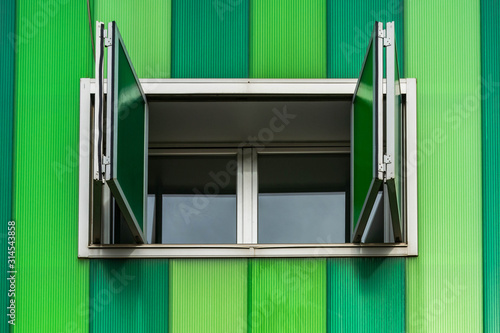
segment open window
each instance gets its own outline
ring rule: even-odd
[[[368,226],[376,230],[384,230],[384,242],[402,242],[401,223],[401,189],[403,177],[401,168],[402,150],[402,113],[401,92],[395,42],[394,22],[387,23],[387,30],[383,29],[383,23],[376,22],[374,26],[362,68],[352,100],[351,163],[351,208],[353,233],[352,238],[353,243],[365,242],[370,235],[366,230]],[[384,70],[383,51],[386,47],[386,86],[387,91],[384,104],[383,84]]]
[[[377,256],[405,256],[417,254],[416,165],[416,80],[399,78],[393,23],[388,23],[385,30],[380,22],[375,23],[359,79],[292,80],[194,79],[138,79],[116,24],[112,22],[105,31],[103,23],[97,23],[96,79],[81,79],[81,147],[91,145],[90,154],[80,154],[80,220],[79,257],[232,257]],[[107,49],[107,81],[103,77],[105,46]],[[384,81],[384,47],[386,55]]]

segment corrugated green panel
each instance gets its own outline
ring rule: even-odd
[[[174,333],[184,332],[188,333],[197,332],[236,332],[246,332],[247,322],[247,259],[196,259],[194,260],[171,260],[170,273],[170,315],[169,332]]]
[[[401,333],[405,332],[405,278],[404,271],[405,261],[401,258],[389,258],[385,259],[373,258],[361,258],[357,259],[328,259],[328,332],[338,332],[369,333],[390,332]]]
[[[0,3],[0,44],[0,101],[2,101],[0,108],[0,256],[1,260],[0,269],[0,308],[7,309],[8,305],[8,294],[9,284],[7,279],[8,275],[7,259],[8,239],[8,223],[12,218],[12,197],[13,129],[14,107],[14,72],[15,46],[12,42],[15,34],[15,0],[7,0]],[[0,332],[8,332],[8,317],[5,315],[0,325]]]
[[[172,5],[172,76],[176,78],[241,78],[248,77],[249,19],[249,0],[173,0]]]
[[[44,3],[36,1],[18,0],[16,6],[16,33],[17,37],[15,110],[14,217],[17,223],[17,307],[15,332],[88,332],[88,298],[89,270],[88,261],[77,259],[78,223],[79,118],[79,100],[80,78],[92,76],[92,56],[86,2],[55,1]]]
[[[327,322],[326,315],[327,311],[326,264],[326,259],[256,259],[250,261],[250,286],[249,297],[250,311],[248,315],[249,327],[249,332],[256,333],[302,332],[313,333],[325,332]]]
[[[360,0],[352,0],[348,1],[340,0],[328,0],[328,78],[357,78],[359,75],[373,27],[375,21],[386,22],[395,21],[397,52],[398,50],[399,59],[403,60],[403,37],[404,25],[403,14],[404,0],[376,0],[372,1]],[[400,60],[400,75],[404,77],[402,62]]]
[[[327,69],[326,50],[327,43],[326,32],[326,0],[252,0],[250,4],[250,77],[255,78],[325,78]]]
[[[481,125],[480,0],[458,0],[451,7],[448,3],[430,0],[405,1],[405,62],[407,77],[417,77],[418,173],[419,257],[407,259],[407,328],[409,332],[483,332],[482,202]]]
[[[171,0],[146,0],[142,1],[126,0],[95,0],[95,19],[105,23],[106,30],[108,22],[116,21],[130,57],[139,78],[169,78],[171,75],[170,67],[171,51]],[[105,66],[104,71],[105,78],[107,72]],[[95,22],[93,22],[93,28],[95,31]]]
[[[500,249],[498,240],[500,239],[500,114],[500,28],[499,20],[500,14],[500,2],[496,0],[482,0],[481,5],[481,55],[483,86],[482,91],[482,108],[483,186],[483,240],[484,262],[484,331],[488,333],[500,332]]]
[[[90,273],[93,278],[90,287],[90,303],[89,308],[90,332],[100,333],[105,332],[109,333],[146,332],[168,332],[168,260],[153,260],[149,259],[127,260],[114,260],[91,260],[90,267]]]

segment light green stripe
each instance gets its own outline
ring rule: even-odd
[[[135,69],[139,78],[167,78],[171,77],[171,71],[170,67],[171,57],[171,0],[146,0],[142,1],[128,0],[95,0],[95,19],[105,23],[106,30],[108,22],[116,21]],[[104,76],[107,77],[107,70],[105,66],[104,71]]]
[[[314,0],[310,1],[294,0],[253,0],[250,4],[250,77],[255,78],[326,78],[326,0]]]
[[[251,307],[249,315],[249,333],[284,333],[288,332],[321,333],[326,331],[326,304],[327,300],[326,289],[326,259],[256,259],[251,261],[251,296]]]
[[[409,332],[483,332],[482,228],[481,142],[480,25],[480,1],[460,0],[452,4],[438,1],[405,1],[405,61],[407,77],[417,77],[418,179],[419,257],[407,259],[407,328]]]
[[[247,322],[247,259],[201,259],[185,260],[178,259],[171,260],[170,271],[170,333],[182,333],[203,332],[207,333],[230,332],[246,332]]]
[[[16,55],[15,136],[14,217],[17,223],[17,257],[16,314],[17,320],[14,332],[88,332],[88,318],[89,268],[88,261],[77,259],[78,224],[79,116],[79,100],[80,78],[92,76],[92,58],[86,2],[53,1],[49,2],[18,0],[16,18],[18,49]]]

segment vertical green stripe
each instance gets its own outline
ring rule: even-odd
[[[389,332],[405,333],[405,321],[404,300],[405,278],[404,271],[405,261],[401,258],[389,258],[385,259],[373,258],[360,258],[356,259],[328,259],[328,266],[328,302],[329,333],[340,332],[364,332],[368,333]]]
[[[241,78],[248,77],[248,32],[249,9],[248,0],[227,1],[223,0],[172,0],[172,76],[176,78]]]
[[[90,273],[93,278],[90,287],[90,303],[89,308],[90,332],[98,333],[103,332],[112,333],[143,332],[154,333],[167,332],[168,324],[168,260],[126,260],[112,259],[110,260],[91,260],[90,267]]]
[[[17,45],[16,62],[15,135],[14,218],[17,223],[17,307],[15,332],[88,332],[88,261],[77,259],[78,224],[79,102],[80,78],[92,76],[92,60],[86,2],[53,1],[45,2],[18,0],[16,4],[16,29]]]
[[[419,258],[407,258],[407,328],[409,332],[483,332],[482,201],[481,140],[481,123],[480,6],[479,1],[461,0],[450,3],[430,0],[405,1],[405,62],[407,77],[417,77],[418,176]]]
[[[482,0],[481,5],[481,41],[482,87],[482,100],[483,178],[483,224],[484,278],[484,331],[488,333],[500,332],[500,248],[498,240],[500,239],[500,113],[500,28],[499,20],[500,16],[500,2],[496,0]]]
[[[250,4],[250,77],[255,78],[326,78],[326,0],[252,0]]]
[[[349,259],[328,259],[328,332],[404,332],[405,324],[404,310],[405,306],[405,271],[404,260],[391,258]],[[327,20],[328,24],[327,36],[328,40],[328,78],[358,78],[375,21],[395,21],[398,53],[401,69],[403,61],[403,1],[370,1],[358,0],[352,1],[328,0]]]
[[[95,19],[105,23],[105,30],[109,21],[116,21],[135,69],[139,78],[169,78],[171,75],[170,65],[171,57],[171,0],[146,0],[142,1],[126,0],[95,0]],[[93,29],[95,29],[95,22],[93,22]],[[104,72],[106,74],[106,68]]]
[[[246,332],[247,322],[247,259],[203,259],[171,260],[170,277],[170,333],[214,332]]]
[[[249,317],[249,331],[253,333],[271,333],[288,332],[321,333],[326,331],[326,259],[258,259],[250,261],[251,269],[251,295],[251,307]]]
[[[400,72],[402,77],[404,77],[402,64],[403,54],[403,34],[404,28],[403,13],[403,0],[395,0],[391,1],[381,0],[370,1],[362,0],[353,0],[349,1],[337,0],[328,0],[328,9],[327,13],[328,17],[328,78],[358,78],[374,24],[375,21],[386,22],[395,21],[397,49],[400,61]]]
[[[403,0],[386,1],[382,0],[369,1],[363,0],[344,1],[340,0],[328,0],[328,77],[333,78],[357,78],[359,75],[368,44],[375,21],[384,22],[389,22],[394,21],[396,29],[396,44],[400,62],[400,73],[403,78],[403,32],[404,28],[403,15]]]
[[[326,0],[303,1],[297,0],[253,0],[250,4],[250,78],[326,78]],[[324,332],[326,328],[326,261],[322,259],[315,260],[301,259],[256,259],[251,261],[250,293],[249,331],[254,332]]]
[[[0,41],[0,101],[2,101],[0,109],[0,258],[1,262],[0,267],[0,277],[1,281],[0,286],[0,307],[5,310],[7,315],[8,299],[8,291],[9,287],[7,270],[9,270],[7,266],[8,232],[8,223],[12,218],[12,197],[13,129],[14,107],[14,72],[15,46],[14,42],[15,30],[15,0],[7,0],[0,3]],[[5,315],[0,324],[0,332],[8,332],[8,326],[7,322],[10,318]]]

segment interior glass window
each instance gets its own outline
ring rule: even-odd
[[[162,156],[149,156],[149,193],[161,198],[161,203],[155,209],[161,209],[161,214],[155,215],[161,217],[161,223],[157,223],[158,228],[156,232],[161,234],[161,243],[168,244],[236,244],[237,201],[236,196],[237,163],[236,155],[166,155]]]
[[[284,154],[259,154],[258,159],[258,243],[345,243],[348,238],[346,234],[348,219],[348,213],[349,165],[349,154],[330,153],[326,154],[306,153]]]

